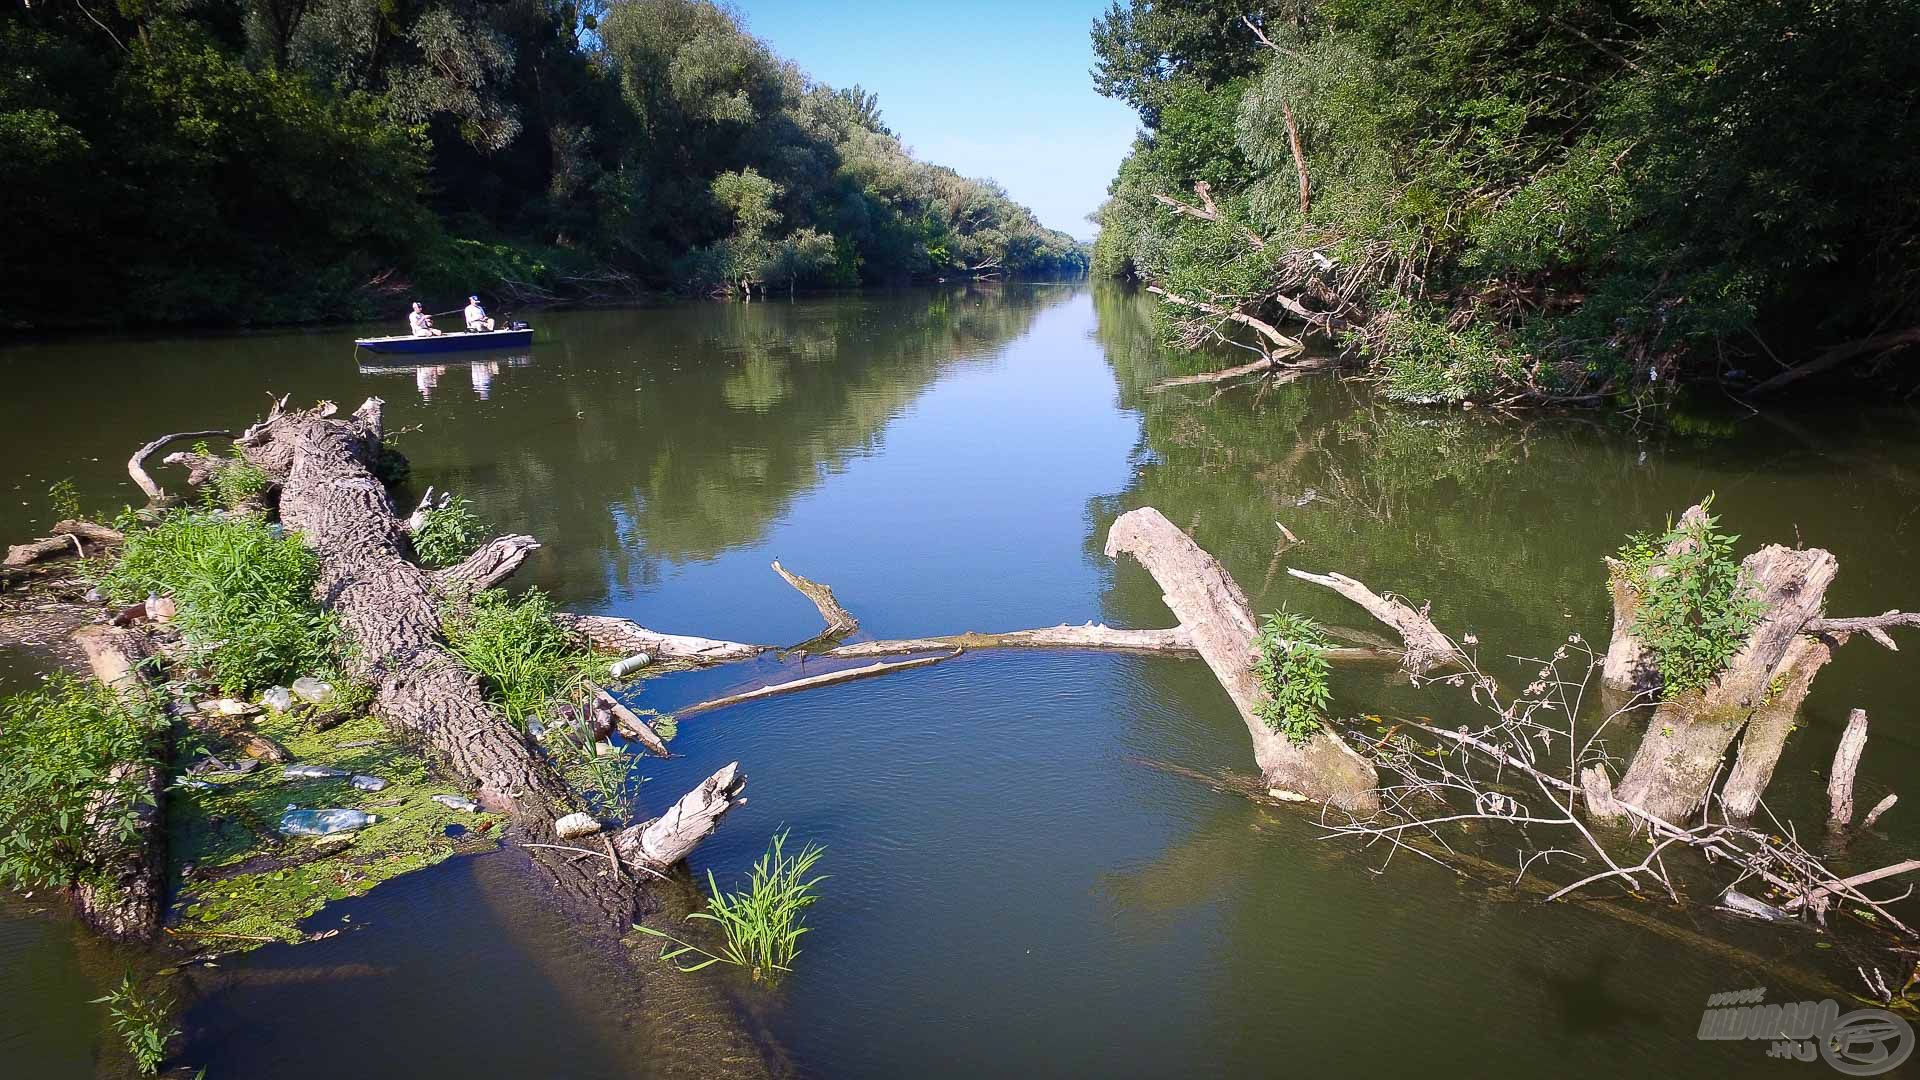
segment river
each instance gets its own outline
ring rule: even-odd
[[[1444,628],[1477,633],[1485,655],[1543,654],[1575,632],[1604,642],[1610,624],[1601,557],[1707,494],[1744,544],[1805,541],[1839,556],[1832,611],[1858,615],[1920,604],[1920,413],[1902,402],[1757,414],[1732,406],[1689,412],[1659,431],[1600,416],[1397,409],[1332,376],[1262,390],[1146,389],[1201,362],[1158,348],[1145,298],[1101,285],[983,285],[767,302],[542,314],[528,355],[418,369],[356,358],[343,330],[36,343],[0,348],[1,535],[16,540],[49,521],[47,484],[71,477],[88,507],[131,501],[124,456],[155,433],[248,423],[275,393],[352,404],[377,393],[413,467],[412,482],[466,494],[486,518],[544,542],[517,578],[576,610],[625,615],[657,629],[753,641],[798,642],[818,631],[818,615],[767,568],[772,560],[830,584],[875,638],[1085,622],[1161,627],[1171,621],[1146,573],[1102,556],[1106,527],[1123,510],[1153,504],[1223,561],[1261,611],[1287,607],[1350,626],[1365,616],[1284,569],[1334,570],[1424,600]],[[1602,1077],[1655,1067],[1668,1076],[1809,1075],[1752,1044],[1700,1042],[1695,1035],[1709,993],[1763,984],[1793,995],[1775,962],[1842,976],[1807,936],[1696,913],[1665,918],[1741,950],[1710,950],[1574,905],[1539,906],[1486,882],[1324,838],[1304,814],[1264,808],[1145,763],[1250,770],[1245,729],[1202,663],[1115,655],[997,653],[688,718],[668,760],[644,763],[653,809],[728,760],[742,761],[751,797],[696,854],[694,871],[736,882],[779,827],[827,846],[826,881],[796,973],[777,990],[734,986],[743,1010],[796,1072],[811,1076],[1395,1074]],[[297,947],[272,946],[192,973],[181,1061],[223,1076],[659,1075],[669,1071],[643,1023],[595,1009],[592,958],[499,854],[448,862],[316,917],[355,932]],[[127,960],[81,939],[40,900],[0,904],[0,1057],[14,1076],[92,1076],[105,1035],[94,997]],[[1821,674],[1768,797],[1777,814],[1819,821],[1826,762],[1852,706],[1875,717],[1860,784],[1868,803],[1915,774],[1920,748],[1907,717],[1920,685],[1912,660],[1857,639]],[[1337,711],[1470,719],[1457,692],[1412,689],[1380,672],[1335,670]],[[1920,814],[1902,805],[1838,864],[1849,870],[1915,854]],[[755,671],[724,668],[649,681],[644,703],[667,711],[738,685]],[[30,679],[30,661],[0,653],[0,683]],[[1281,522],[1302,541],[1282,552]]]

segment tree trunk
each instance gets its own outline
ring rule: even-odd
[[[461,777],[476,785],[482,805],[506,813],[531,840],[550,841],[560,818],[583,809],[579,800],[522,731],[483,702],[476,679],[448,652],[441,637],[433,576],[405,558],[403,524],[393,513],[385,486],[369,471],[380,444],[379,401],[371,398],[349,421],[329,419],[330,409],[275,414],[240,441],[249,458],[271,473],[285,462],[280,512],[286,527],[302,534],[319,556],[321,574],[315,593],[337,617],[351,646],[350,674],[374,687],[373,714],[430,747]],[[623,930],[649,903],[637,879],[598,860],[556,858],[539,849],[531,852],[560,890],[579,905],[602,916],[611,929]],[[667,817],[627,829],[612,841],[635,854],[631,865],[658,872],[671,864],[652,861],[669,853],[676,860],[723,814],[744,781],[731,765],[697,789],[670,813],[677,842],[635,843]]]
[[[1772,544],[1746,557],[1742,568],[1764,606],[1760,622],[1718,678],[1701,691],[1692,691],[1660,704],[1618,790],[1618,799],[1668,821],[1683,823],[1705,802],[1726,750],[1750,720],[1758,718],[1762,727],[1789,722],[1819,665],[1825,662],[1826,648],[1800,644],[1803,628],[1819,615],[1824,596],[1837,571],[1837,560],[1823,549],[1794,550]],[[1755,802],[1777,755],[1779,737],[1764,731],[1757,735],[1742,776],[1741,803]]]
[[[70,892],[78,914],[93,930],[117,941],[149,941],[160,927],[165,856],[164,802],[165,767],[124,761],[111,768],[108,779],[115,785],[133,776],[146,804],[139,808],[133,838],[124,838],[113,824],[97,824],[88,860],[103,877],[74,885]],[[143,636],[136,631],[89,625],[73,634],[98,680],[125,698],[149,693],[139,666],[150,654]],[[89,824],[101,819],[118,820],[121,808],[104,799],[89,810]],[[155,734],[152,747],[156,757],[164,763],[166,738]]]
[[[1258,628],[1245,594],[1217,561],[1153,507],[1132,510],[1114,521],[1105,548],[1110,559],[1128,553],[1141,563],[1165,592],[1164,600],[1240,712],[1254,746],[1255,759],[1271,792],[1332,804],[1355,814],[1367,814],[1378,810],[1376,770],[1327,727],[1299,745],[1266,725],[1257,712],[1266,698],[1253,673]]]

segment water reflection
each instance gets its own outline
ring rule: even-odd
[[[364,376],[413,374],[421,403],[430,403],[440,380],[451,369],[463,367],[468,370],[473,394],[483,402],[491,399],[494,378],[500,375],[504,368],[524,368],[532,365],[533,358],[530,352],[454,364],[375,360],[360,360],[358,372]]]

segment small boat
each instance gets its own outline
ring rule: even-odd
[[[430,336],[402,335],[356,339],[355,346],[377,352],[407,354],[426,354],[484,349],[524,348],[531,345],[534,331],[530,328],[496,330],[489,332],[452,332]]]

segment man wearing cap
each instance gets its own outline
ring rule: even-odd
[[[465,325],[468,332],[490,332],[494,330],[495,326],[494,320],[488,316],[481,304],[478,295],[469,296],[469,304],[464,310]]]

